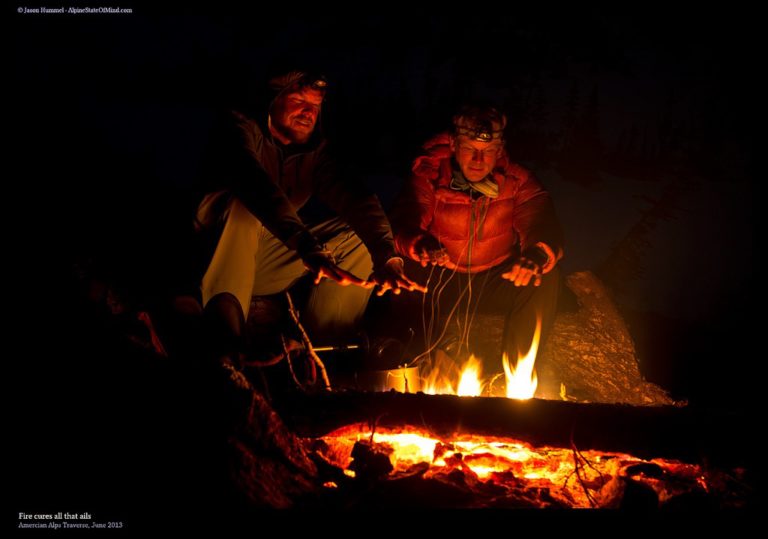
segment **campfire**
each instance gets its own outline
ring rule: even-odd
[[[565,394],[565,384],[559,379],[560,393],[548,391],[549,400],[535,398],[538,383],[537,368],[542,368],[542,385],[551,384],[552,348],[544,348],[541,365],[536,364],[540,350],[541,320],[537,320],[528,351],[518,353],[515,363],[501,355],[494,375],[482,371],[489,364],[473,354],[458,362],[440,351],[419,357],[399,369],[378,372],[376,392],[372,386],[338,387],[330,392],[298,394],[281,403],[281,413],[295,433],[306,441],[333,503],[362,507],[485,507],[505,508],[740,507],[747,497],[743,480],[744,470],[738,464],[726,471],[699,464],[723,426],[703,429],[698,412],[664,398],[663,392],[650,390],[638,373],[633,350],[615,361],[611,355],[601,354],[603,349],[625,351],[631,349],[631,340],[623,333],[603,346],[579,344],[582,331],[564,334],[581,362],[566,364],[566,375],[592,373],[583,380],[603,382],[612,388],[629,387],[627,401],[656,404],[652,406],[633,406],[618,402],[597,402],[588,396]],[[740,459],[728,453],[728,461],[738,463]],[[571,349],[560,345],[558,352]]]
[[[387,481],[396,483],[409,479],[413,489],[415,479],[419,480],[424,491],[442,492],[449,500],[459,492],[466,495],[473,507],[568,507],[573,508],[620,507],[627,489],[643,489],[653,493],[659,504],[666,504],[677,497],[709,493],[709,479],[699,466],[666,459],[643,460],[628,454],[590,450],[582,452],[576,448],[536,447],[518,439],[464,434],[448,438],[437,436],[422,428],[410,427],[377,429],[373,432],[358,425],[350,425],[336,430],[323,437],[319,452],[328,462],[345,470],[346,475],[364,482],[374,482],[387,476]]]
[[[534,396],[538,384],[537,375],[534,367],[539,347],[541,334],[541,318],[538,316],[535,330],[530,347],[526,353],[519,354],[515,365],[511,365],[507,353],[503,354],[501,363],[504,371],[504,387],[500,382],[499,375],[484,380],[482,370],[482,361],[473,354],[469,358],[458,370],[455,364],[439,355],[432,363],[423,381],[423,392],[427,394],[446,394],[462,396],[503,396],[516,399],[528,399]]]

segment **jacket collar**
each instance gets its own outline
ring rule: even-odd
[[[280,149],[286,156],[303,153],[309,153],[318,149],[325,139],[320,132],[319,125],[316,125],[315,129],[309,139],[306,143],[300,143],[282,144],[279,140],[275,139],[268,127],[268,116],[261,122],[257,122],[264,138],[267,141],[275,147]]]
[[[497,198],[499,195],[499,186],[491,173],[480,181],[475,182],[471,182],[467,180],[459,167],[453,162],[452,171],[452,176],[450,184],[450,188],[454,190],[467,192],[471,195],[477,193],[490,198]]]

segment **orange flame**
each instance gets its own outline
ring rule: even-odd
[[[482,392],[482,383],[480,377],[482,368],[481,361],[472,354],[462,369],[456,394],[462,396],[480,396]]]
[[[424,393],[433,395],[442,394],[455,394],[454,387],[450,375],[440,368],[432,368],[422,383]]]
[[[494,388],[493,382],[497,379],[482,379],[482,361],[473,354],[460,368],[456,362],[443,352],[438,350],[426,376],[422,381],[421,386],[426,394],[446,394],[462,396],[479,396],[485,393],[494,396],[502,396]],[[524,355],[519,352],[515,366],[511,366],[507,353],[503,353],[502,362],[506,383],[505,397],[517,399],[531,399],[536,392],[538,381],[534,366],[540,344],[541,332],[541,316],[537,314],[536,325],[529,350]]]
[[[541,317],[537,315],[536,327],[530,348],[525,355],[518,355],[518,360],[515,367],[510,366],[508,355],[505,352],[502,359],[506,380],[506,394],[507,398],[521,399],[529,399],[534,396],[537,386],[538,381],[534,366],[539,345],[541,332]]]
[[[447,394],[463,396],[481,396],[484,386],[481,376],[482,364],[479,358],[471,354],[469,358],[459,370],[450,360],[438,357],[437,361],[424,382],[424,392],[428,394]],[[453,385],[455,379],[458,379],[458,385]]]

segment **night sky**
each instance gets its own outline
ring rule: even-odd
[[[759,65],[753,14],[655,9],[638,5],[637,12],[516,6],[504,12],[472,5],[458,11],[412,13],[393,8],[374,16],[346,12],[343,19],[325,4],[270,12],[216,9],[190,14],[161,12],[155,7],[132,4],[133,14],[71,15],[17,14],[17,6],[3,8],[12,30],[11,75],[4,78],[13,91],[10,157],[20,165],[6,171],[6,259],[20,275],[11,290],[28,361],[41,364],[76,361],[58,345],[60,322],[70,314],[72,264],[91,259],[140,298],[158,294],[157,263],[173,251],[174,237],[188,224],[201,181],[201,167],[217,113],[232,108],[255,112],[265,77],[298,65],[325,72],[331,84],[322,126],[337,148],[346,173],[368,183],[388,206],[407,174],[409,163],[426,137],[445,128],[456,105],[478,97],[496,102],[509,113],[509,150],[513,158],[532,168],[551,191],[568,237],[565,271],[596,270],[614,288],[640,350],[646,374],[678,394],[709,405],[750,404],[758,385],[757,325],[749,311],[759,307],[754,278],[754,140],[758,124],[757,72]],[[636,274],[615,264],[624,255],[633,261]],[[722,357],[730,368],[724,374],[714,371]]]

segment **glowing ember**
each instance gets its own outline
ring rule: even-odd
[[[414,463],[418,462],[431,461],[436,446],[439,441],[429,437],[413,433],[387,433],[384,432],[376,434],[375,441],[379,443],[386,443],[397,449],[397,459],[407,463]],[[368,436],[370,439],[370,432]]]
[[[495,501],[504,496],[514,499],[524,496],[527,502],[540,507],[556,506],[577,507],[610,507],[619,504],[626,481],[638,481],[655,490],[661,503],[681,493],[707,489],[707,482],[699,467],[674,461],[660,460],[647,461],[625,454],[546,447],[534,447],[522,441],[509,438],[490,438],[472,435],[461,435],[449,440],[442,440],[419,428],[408,427],[403,430],[378,428],[374,435],[358,426],[351,425],[337,430],[322,438],[327,445],[321,454],[351,477],[348,469],[352,463],[352,449],[357,442],[381,448],[387,454],[394,468],[393,477],[417,475],[424,479],[455,485],[458,473],[465,478],[459,482],[480,497],[491,491]],[[675,479],[667,483],[659,478],[668,476]]]
[[[537,386],[538,381],[534,366],[539,345],[541,332],[541,318],[537,314],[537,320],[536,327],[530,348],[524,356],[519,356],[516,367],[511,367],[509,363],[509,358],[505,352],[502,361],[506,378],[506,394],[507,398],[521,399],[529,399],[534,396]]]

